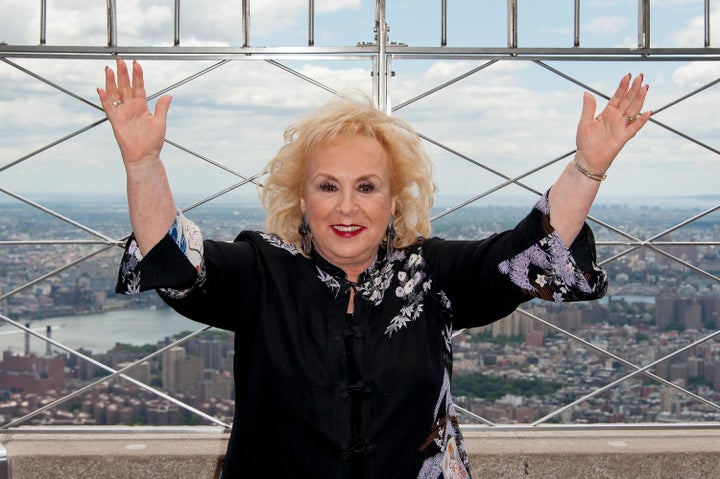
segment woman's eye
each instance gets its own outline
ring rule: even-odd
[[[364,192],[362,193],[367,193],[371,192],[375,190],[375,186],[373,184],[369,183],[364,183],[359,186],[360,191]]]
[[[330,183],[323,183],[319,185],[319,189],[322,191],[331,192],[336,190],[336,186]]]

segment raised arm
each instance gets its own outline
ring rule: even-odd
[[[126,171],[127,193],[131,225],[141,252],[145,254],[163,238],[172,224],[177,210],[165,170],[160,157],[166,129],[166,120],[171,98],[165,95],[157,101],[154,114],[148,110],[142,70],[138,62],[132,61],[132,82],[126,63],[121,59],[117,59],[117,82],[112,68],[105,67],[105,89],[98,88],[98,95],[111,126],[120,150]]]
[[[576,141],[577,150],[574,160],[568,164],[550,191],[550,223],[568,247],[580,231],[606,172],[621,149],[647,122],[653,112],[641,113],[648,89],[648,85],[642,86],[643,76],[639,76],[631,83],[631,74],[622,78],[616,91],[602,112],[595,117],[596,102],[594,96],[587,92],[584,94],[582,111],[577,130]]]

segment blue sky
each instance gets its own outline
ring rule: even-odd
[[[530,62],[505,60],[396,112],[423,134],[512,177],[572,150],[583,89]],[[257,173],[281,145],[283,128],[332,95],[263,61],[235,61],[173,91],[167,138],[247,176]],[[651,123],[620,155],[601,191],[601,198],[634,194],[716,195],[720,166],[717,154]],[[103,117],[101,112],[0,62],[0,168]],[[1,172],[0,187],[31,197],[45,192],[123,193],[125,176],[108,124],[104,124]],[[646,107],[655,110],[720,77],[719,62],[555,62],[551,66],[602,92],[611,93],[623,73],[644,74],[651,87]],[[181,45],[237,46],[242,42],[240,1],[214,1],[182,1]],[[602,0],[581,2],[581,47],[632,47],[637,45],[637,0]],[[448,46],[506,46],[506,1],[485,2],[449,0]],[[315,44],[319,46],[353,45],[362,41],[373,42],[374,2],[356,0],[316,1]],[[307,40],[307,2],[303,0],[252,0],[252,46],[304,46]],[[48,45],[105,45],[105,2],[68,0],[48,3]],[[572,0],[519,1],[519,47],[571,47],[573,39]],[[167,0],[118,1],[118,44],[128,46],[149,45],[170,46],[173,36],[172,2]],[[653,0],[651,30],[653,47],[703,47],[703,0]],[[391,92],[394,106],[481,65],[482,60],[394,60]],[[417,46],[438,46],[440,41],[440,1],[386,1],[391,41]],[[658,121],[720,150],[720,120],[712,105],[720,104],[717,85],[656,115]],[[235,183],[239,179],[169,145],[162,151],[175,191],[198,199]],[[108,61],[15,59],[15,63],[52,81],[96,104],[95,88],[103,82],[102,70]],[[472,197],[503,181],[431,144],[427,147],[436,164],[436,178],[441,193]],[[368,61],[305,60],[282,62],[338,91],[371,91]],[[0,0],[0,42],[35,45],[39,38],[39,2]],[[149,94],[162,89],[215,63],[210,61],[148,61],[143,62]],[[564,162],[526,179],[534,189],[548,188]],[[712,38],[720,40],[720,11],[716,5],[712,14]],[[523,193],[517,188],[508,188],[507,194]],[[242,194],[254,195],[253,188],[244,188]]]

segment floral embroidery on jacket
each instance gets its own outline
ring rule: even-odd
[[[378,306],[382,303],[385,293],[389,287],[394,276],[393,263],[397,261],[403,261],[406,257],[405,252],[401,250],[396,250],[390,258],[383,262],[381,267],[377,267],[377,264],[368,272],[367,277],[359,286],[358,292],[362,295],[363,298]]]
[[[337,278],[330,274],[324,271],[318,266],[316,266],[318,273],[318,278],[337,296],[341,289],[341,285]]]
[[[591,294],[595,292],[582,272],[577,267],[569,251],[557,234],[553,232],[524,251],[498,265],[499,270],[502,274],[507,275],[512,283],[536,297],[551,300],[555,302],[563,302],[569,299],[575,299],[573,292]],[[596,283],[596,287],[601,287],[604,282],[601,274],[601,280]]]
[[[133,238],[126,247],[119,270],[119,283],[124,286],[123,294],[136,294],[140,292],[141,276],[140,278],[139,264],[142,259],[142,255],[134,238]]]
[[[260,232],[259,235],[266,241],[272,245],[279,248],[287,251],[294,256],[300,254],[300,250],[293,244],[286,241],[276,234],[272,233],[266,233]]]
[[[418,252],[410,254],[404,269],[397,273],[398,285],[395,290],[395,295],[399,298],[404,300],[404,304],[398,313],[391,320],[385,331],[391,338],[392,334],[407,326],[408,323],[416,320],[423,314],[423,308],[424,296],[430,289],[432,281],[428,279],[425,266],[425,262],[422,256],[422,248]]]

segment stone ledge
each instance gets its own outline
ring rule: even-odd
[[[702,479],[720,476],[720,425],[698,427],[688,426],[660,428],[654,427],[558,427],[526,428],[515,430],[511,428],[463,428],[474,477],[482,479],[531,478],[540,479],[567,478],[600,479],[665,479],[669,478]]]
[[[705,427],[687,425],[678,427],[548,427],[528,428],[506,427],[493,428],[464,426],[474,477],[478,479],[535,478],[601,478],[605,479],[680,478],[686,479],[718,477],[720,469],[720,425]],[[11,479],[31,479],[103,478],[126,479],[147,478],[209,479],[217,477],[228,435],[224,429],[209,427],[169,427],[165,428],[129,427],[91,427],[79,428],[24,427],[0,432],[0,442],[7,450]]]

